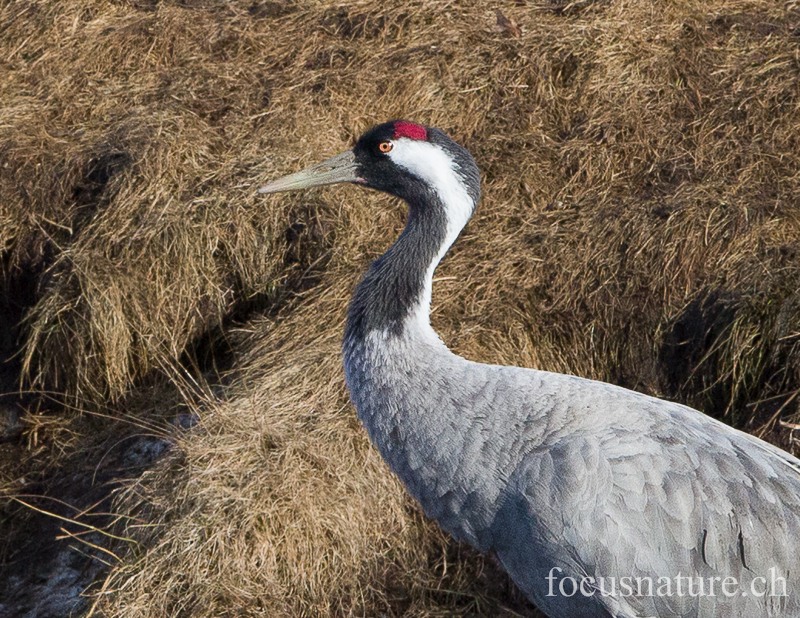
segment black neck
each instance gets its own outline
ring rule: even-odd
[[[430,276],[429,268],[439,254],[446,237],[447,221],[443,206],[435,194],[430,193],[409,201],[409,217],[403,232],[386,253],[371,264],[366,274],[356,288],[349,306],[345,336],[346,341],[361,341],[372,331],[385,331],[397,336],[402,335],[406,318],[422,299]]]

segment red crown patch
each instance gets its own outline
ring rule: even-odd
[[[427,132],[424,126],[409,122],[401,121],[394,124],[394,137],[399,138],[404,137],[415,140],[427,140]]]

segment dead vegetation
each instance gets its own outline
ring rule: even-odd
[[[535,615],[491,560],[454,544],[423,518],[369,445],[347,401],[337,349],[349,292],[368,262],[384,250],[403,225],[403,211],[390,198],[346,187],[265,199],[252,196],[258,183],[342,151],[367,126],[398,116],[444,128],[474,153],[485,177],[479,212],[439,271],[434,293],[433,324],[451,348],[475,360],[532,366],[598,378],[693,405],[790,448],[790,436],[777,422],[796,413],[800,369],[800,5],[759,0],[505,3],[359,2],[346,5],[252,0],[1,0],[0,10],[0,256],[2,257],[2,405],[20,408],[22,432],[1,444],[0,481],[4,495],[20,493],[19,477],[44,478],[65,461],[91,469],[103,465],[103,449],[118,427],[97,413],[169,425],[181,405],[197,412],[201,423],[190,431],[168,430],[177,444],[159,465],[115,488],[116,532],[137,542],[114,546],[121,558],[94,596],[96,614],[112,616],[372,616]],[[23,538],[25,512],[7,505],[0,519]]]

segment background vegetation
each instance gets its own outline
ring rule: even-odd
[[[307,0],[0,0],[0,419],[4,419],[0,459],[0,609],[49,615],[38,600],[67,555],[85,582],[97,580],[84,606],[67,594],[69,606],[107,616],[536,616],[493,560],[456,544],[425,519],[370,446],[347,400],[338,349],[348,295],[369,261],[381,254],[403,226],[404,209],[390,197],[346,187],[269,197],[253,196],[257,185],[347,149],[365,128],[395,117],[442,127],[474,153],[485,177],[479,210],[436,275],[433,325],[451,348],[472,360],[529,366],[595,378],[689,404],[792,450],[800,363],[800,5],[770,0],[518,0],[492,4],[468,0],[367,0],[335,5]]]

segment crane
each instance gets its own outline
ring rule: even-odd
[[[598,381],[526,368],[475,363],[452,353],[432,329],[429,318],[433,272],[473,213],[480,196],[480,174],[472,155],[439,129],[405,121],[391,121],[366,131],[352,150],[261,187],[260,194],[351,182],[396,196],[410,207],[405,228],[389,249],[369,266],[350,301],[342,349],[346,382],[359,418],[385,460],[430,517],[452,536],[482,551],[494,551],[514,582],[549,618],[753,618],[800,617],[800,459],[688,407]]]

